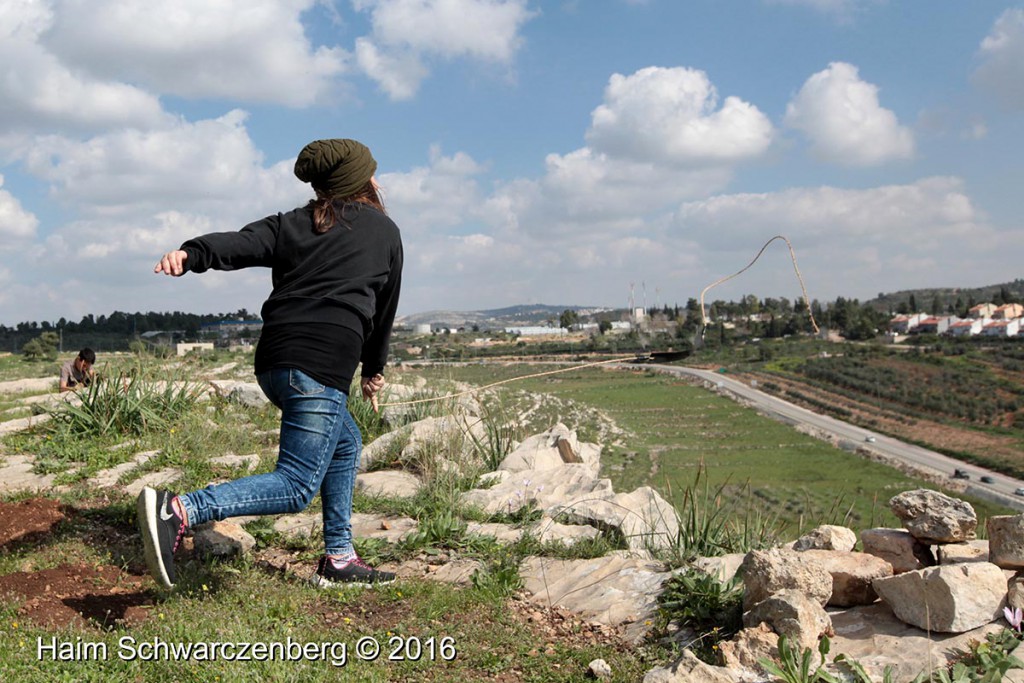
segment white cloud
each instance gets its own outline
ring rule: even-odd
[[[15,2],[0,4],[0,125],[7,131],[51,128],[94,129],[110,126],[154,125],[166,119],[158,99],[150,93],[118,80],[95,76],[77,65],[72,69],[39,44],[40,36],[49,29],[56,16],[49,3],[41,2]]]
[[[932,177],[907,185],[894,185],[862,190],[828,187],[792,189],[773,193],[722,195],[683,204],[675,216],[678,229],[705,233],[713,238],[707,245],[727,248],[737,239],[780,233],[802,240],[805,244],[829,243],[840,253],[844,244],[879,242],[893,246],[898,244],[928,249],[957,238],[961,239],[980,234],[986,223],[966,194],[961,179],[946,177]]]
[[[894,113],[879,104],[877,86],[862,80],[855,66],[841,62],[834,62],[826,69],[811,76],[788,105],[785,120],[788,126],[800,130],[810,139],[814,153],[824,161],[853,166],[872,166],[895,160],[910,158],[914,152],[914,140],[910,130],[900,124]]]
[[[393,99],[408,99],[414,95],[420,83],[428,75],[423,61],[430,58],[453,59],[460,58],[507,65],[523,43],[519,29],[536,14],[527,8],[527,0],[352,0],[356,10],[371,12],[372,36],[361,40],[357,47],[359,66]]]
[[[0,243],[0,249],[9,248],[12,244],[31,239],[35,236],[39,221],[33,213],[24,209],[18,199],[6,190],[0,189]],[[5,179],[0,174],[0,188],[2,188]]]
[[[279,200],[297,200],[310,193],[291,173],[290,163],[282,162],[264,169],[262,153],[255,147],[245,127],[246,113],[236,110],[218,118],[191,123],[179,121],[172,127],[144,132],[130,129],[97,136],[83,142],[52,136],[38,139],[26,158],[26,169],[52,184],[54,197],[75,204],[85,213],[122,214],[143,210],[157,212],[181,206],[238,214],[240,208],[251,211],[280,206]]]
[[[366,74],[370,76],[391,99],[398,101],[414,98],[421,82],[428,76],[429,71],[415,52],[385,51],[380,50],[371,39],[363,37],[356,40],[356,61]]]
[[[1007,9],[995,22],[989,34],[981,43],[979,53],[981,63],[972,76],[975,82],[1009,105],[1018,108],[1024,108],[1024,9]]]
[[[487,203],[493,219],[507,228],[555,239],[559,237],[577,239],[582,236],[614,238],[643,229],[649,216],[681,201],[703,197],[723,189],[731,179],[735,165],[764,155],[771,143],[774,131],[768,118],[755,107],[731,96],[717,109],[717,92],[703,72],[686,68],[647,67],[627,76],[616,74],[610,78],[602,104],[592,111],[592,123],[586,134],[587,146],[565,154],[549,154],[545,160],[546,172],[539,180],[518,180],[504,184]]]
[[[430,149],[430,162],[428,166],[415,167],[407,172],[393,172],[380,174],[378,179],[384,191],[384,199],[390,215],[397,221],[406,236],[414,234],[449,228],[481,216],[483,200],[475,177],[483,171],[483,167],[468,155],[461,152],[447,157],[442,154],[440,147],[435,145]]]
[[[56,0],[53,24],[41,37],[42,44],[66,63],[98,77],[138,83],[162,93],[191,97],[226,97],[244,101],[274,102],[294,106],[308,106],[331,87],[335,79],[346,70],[347,53],[340,48],[322,46],[314,48],[304,31],[299,15],[313,7],[316,0],[289,0],[255,3],[244,0],[176,0],[173,4],[140,0]]]
[[[703,71],[679,67],[673,68],[647,67],[627,76],[613,74],[605,91],[604,103],[593,111],[591,128],[587,133],[587,141],[594,150],[625,159],[662,162],[686,165],[703,165],[716,162],[734,162],[759,156],[765,152],[772,141],[773,127],[768,118],[754,106],[733,96],[727,97],[719,110],[717,92]]]

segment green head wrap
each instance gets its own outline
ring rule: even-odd
[[[373,176],[377,168],[377,164],[368,148],[360,142],[349,139],[329,139],[314,141],[305,146],[299,154],[294,167],[294,173],[301,181],[311,183],[314,189],[333,198],[341,199],[352,195],[364,186]]]

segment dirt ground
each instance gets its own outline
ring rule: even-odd
[[[151,580],[147,577],[130,574],[116,566],[70,563],[43,570],[16,571],[0,577],[0,595],[5,599],[13,599],[20,605],[18,614],[40,625],[57,628],[70,626],[86,629],[108,629],[115,626],[137,624],[146,619],[155,600]],[[51,540],[61,524],[78,513],[53,500],[34,498],[12,503],[0,502],[0,556],[17,547],[27,545],[42,545]]]

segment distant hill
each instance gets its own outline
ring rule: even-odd
[[[944,312],[951,306],[956,306],[958,299],[961,304],[966,305],[972,301],[976,304],[995,301],[1002,298],[1004,293],[1008,293],[1015,302],[1024,302],[1024,279],[1018,279],[1011,282],[972,288],[960,288],[952,287],[903,290],[892,293],[881,293],[876,297],[864,303],[882,311],[894,311],[913,296],[919,310],[930,310],[937,296]]]
[[[507,325],[534,325],[543,324],[549,320],[557,321],[562,312],[569,309],[579,312],[591,313],[610,309],[604,308],[567,305],[525,304],[496,309],[468,311],[435,310],[402,316],[396,320],[397,324],[409,326],[420,324],[442,325],[451,327],[478,325],[482,327],[497,327]]]

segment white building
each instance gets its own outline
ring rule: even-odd
[[[947,331],[948,334],[955,337],[974,336],[981,332],[986,321],[979,319],[965,319],[951,323]]]
[[[1012,319],[1010,320],[997,320],[990,323],[983,328],[982,332],[985,336],[1002,337],[1008,337],[1017,336],[1020,331],[1020,319]]]

